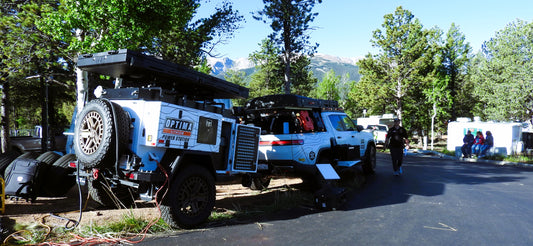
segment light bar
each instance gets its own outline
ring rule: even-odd
[[[259,145],[268,146],[275,146],[294,145],[302,145],[304,144],[304,140],[302,139],[298,139],[300,140],[285,140],[267,141],[260,141]]]

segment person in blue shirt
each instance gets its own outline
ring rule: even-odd
[[[472,146],[474,143],[474,137],[471,132],[472,131],[468,130],[466,135],[464,136],[463,141],[464,144],[463,145],[461,148],[463,156],[463,157],[468,158],[470,158],[472,154]]]
[[[494,140],[491,132],[490,131],[486,131],[486,137],[483,145],[481,151],[480,157],[482,157],[486,155],[486,152],[492,148],[494,144]]]

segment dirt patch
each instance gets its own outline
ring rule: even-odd
[[[9,224],[18,224],[29,225],[37,223],[42,223],[54,227],[67,225],[68,221],[61,218],[66,218],[75,221],[79,221],[79,192],[76,185],[69,191],[65,197],[55,197],[51,198],[43,197],[38,197],[33,203],[23,200],[16,200],[6,199],[5,204],[5,211],[2,217],[2,225]],[[232,184],[217,185],[217,202],[215,204],[217,211],[235,210],[242,206],[249,206],[253,204],[263,203],[270,203],[276,191],[283,190],[301,183],[301,179],[297,178],[274,178],[271,182],[269,188],[263,191],[254,191],[242,186],[240,183]],[[95,202],[88,198],[86,190],[82,189],[83,212],[80,226],[100,225],[121,220],[127,215],[133,214],[136,218],[143,218],[149,220],[159,217],[159,212],[154,202],[137,201],[135,209],[104,209]]]

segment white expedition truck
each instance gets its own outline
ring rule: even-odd
[[[205,221],[211,213],[215,202],[215,180],[235,174],[256,173],[257,167],[258,147],[260,128],[239,124],[231,109],[214,99],[244,98],[248,97],[248,89],[208,75],[194,71],[179,65],[129,50],[120,50],[79,56],[77,64],[78,68],[88,73],[84,79],[112,86],[107,87],[85,84],[90,89],[96,88],[94,96],[85,92],[86,101],[84,107],[77,115],[74,133],[74,148],[77,159],[76,167],[80,168],[81,181],[86,181],[91,198],[104,206],[128,207],[139,197],[144,200],[156,199],[161,202],[162,217],[170,226],[186,228],[194,227]]]
[[[268,176],[282,170],[295,172],[303,178],[312,177],[318,175],[316,164],[330,163],[338,173],[346,169],[362,164],[363,171],[367,174],[373,174],[376,164],[376,147],[374,139],[371,133],[359,131],[351,119],[338,106],[338,101],[316,99],[290,94],[272,95],[255,98],[247,102],[243,109],[244,119],[246,123],[261,127],[261,132],[259,150],[259,171],[261,175],[251,175],[251,188],[261,189],[267,187],[269,180]]]

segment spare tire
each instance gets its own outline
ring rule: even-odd
[[[50,166],[61,157],[61,155],[53,151],[49,151],[40,155],[36,158],[35,159],[44,163],[45,163]]]
[[[107,100],[99,99],[95,99],[88,103],[79,114],[76,122],[74,141],[74,149],[80,163],[86,168],[105,167],[110,167],[116,162],[117,148],[119,157],[124,152],[128,143],[129,133],[129,118],[127,114],[120,105],[111,102]],[[115,125],[114,114],[116,117],[116,127]]]

